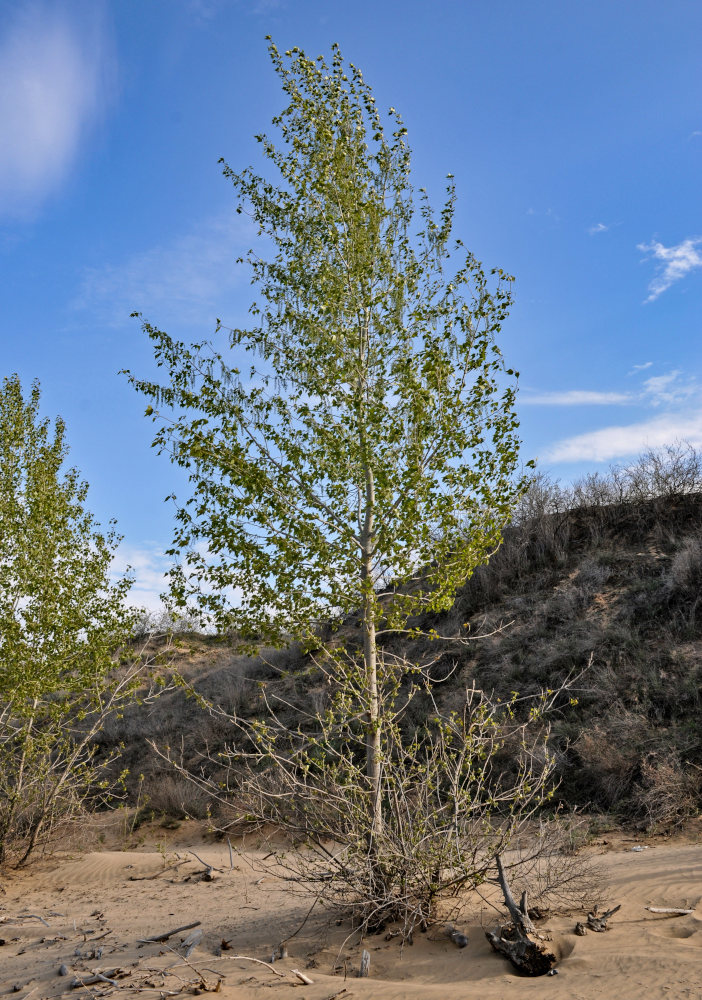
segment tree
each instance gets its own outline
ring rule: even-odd
[[[88,488],[74,468],[62,472],[67,452],[64,423],[58,417],[52,432],[48,419],[39,418],[40,390],[36,382],[26,400],[17,374],[4,379],[0,396],[0,864],[14,855],[24,862],[59,819],[68,817],[97,786],[106,760],[98,761],[96,737],[106,718],[132,690],[138,670],[135,666],[115,670],[114,652],[129,640],[136,614],[124,604],[131,581],[126,577],[112,584],[109,570],[119,538],[112,529],[102,534],[84,505]]]
[[[268,50],[289,104],[273,121],[282,142],[255,137],[279,176],[277,184],[248,169],[223,168],[239,198],[238,212],[246,212],[256,225],[266,258],[251,250],[246,259],[261,298],[250,307],[254,326],[228,330],[228,348],[208,342],[189,345],[144,321],[164,382],[127,377],[150,400],[146,412],[159,424],[153,444],[189,472],[194,494],[177,512],[171,589],[179,604],[194,603],[221,628],[277,645],[300,640],[329,679],[338,699],[312,743],[288,748],[288,759],[314,775],[313,758],[353,763],[363,742],[366,774],[360,789],[366,812],[365,843],[373,857],[392,808],[384,782],[397,743],[398,697],[408,674],[424,684],[426,666],[389,650],[392,639],[421,634],[421,616],[449,609],[457,588],[493,553],[524,483],[519,468],[514,372],[505,366],[497,339],[511,301],[511,279],[498,268],[489,275],[452,233],[456,194],[449,174],[444,207],[435,216],[424,188],[414,202],[405,126],[392,108],[387,128],[362,74],[333,47],[330,65],[295,48],[283,56],[272,42]],[[351,619],[360,626],[361,642],[321,639]],[[275,757],[283,744],[260,724],[252,743]]]

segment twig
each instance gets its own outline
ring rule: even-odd
[[[279,947],[281,948],[296,936],[304,927],[314,908],[319,900],[320,896],[318,895],[313,902],[301,923],[293,933],[281,940]]]
[[[113,932],[109,929],[94,937],[90,938],[86,938],[86,943],[90,943],[95,942],[101,940]]]
[[[209,863],[204,861],[196,852],[190,850],[187,852],[191,854],[209,871],[216,871],[221,872],[224,870],[214,866]]]
[[[244,960],[253,962],[264,966],[280,978],[288,978],[285,974],[280,972],[273,967],[272,964],[252,957],[241,955],[234,955],[232,956],[227,956],[228,959],[237,960]]]
[[[198,977],[203,988],[208,989],[207,981],[200,971],[191,963],[188,960],[187,955],[180,956],[178,951],[165,943],[165,947],[172,952],[182,958],[182,960]]]
[[[233,851],[231,841],[229,837],[227,837],[227,841],[229,850],[230,866],[230,870],[233,870],[234,868]]]
[[[50,927],[50,925],[44,918],[37,914],[20,914],[17,919],[36,919],[38,920],[47,927]]]
[[[164,942],[173,935],[186,930],[190,930],[201,925],[201,921],[198,920],[187,925],[183,925],[157,936],[144,939],[137,939],[137,943],[143,944],[148,943],[159,943]]]
[[[159,870],[153,874],[145,876],[129,876],[128,880],[131,881],[154,880],[169,871],[176,869],[187,862],[182,860]]]

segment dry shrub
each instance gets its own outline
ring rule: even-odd
[[[702,773],[698,770],[686,770],[676,750],[667,751],[650,753],[641,765],[641,778],[634,789],[634,801],[640,815],[642,825],[647,829],[669,830],[681,826],[686,820],[699,812],[702,783]]]
[[[702,591],[702,539],[696,535],[685,539],[673,559],[670,572],[671,584],[675,591],[697,597]]]
[[[512,887],[517,892],[528,891],[529,905],[544,910],[562,912],[591,908],[602,902],[605,894],[606,880],[604,869],[589,852],[582,850],[589,837],[589,821],[582,817],[572,815],[555,817],[540,823],[536,836],[516,853],[516,871]]]
[[[597,805],[609,810],[630,795],[640,765],[642,744],[648,731],[646,719],[634,713],[622,710],[620,714],[609,718],[604,722],[597,722],[587,730],[583,730],[575,741],[573,747],[580,761],[581,777]]]
[[[208,794],[191,781],[176,773],[160,774],[146,777],[142,793],[146,809],[178,819],[205,819],[210,815],[211,799]]]

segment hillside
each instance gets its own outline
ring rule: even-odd
[[[432,644],[437,700],[445,710],[457,706],[464,687],[474,684],[503,698],[554,687],[574,673],[577,705],[564,707],[552,720],[551,745],[558,758],[559,796],[566,806],[613,813],[635,825],[667,829],[698,811],[702,786],[701,696],[702,666],[702,502],[697,456],[693,474],[672,476],[669,460],[664,477],[654,481],[650,466],[590,479],[569,492],[538,480],[498,552],[462,588],[450,613],[419,623],[444,635],[456,634],[466,623],[474,642]],[[135,795],[135,775],[145,774],[139,797],[157,812],[205,815],[205,796],[169,771],[147,746],[146,739],[178,749],[189,766],[198,766],[205,747],[216,752],[232,735],[231,724],[221,715],[207,713],[176,689],[148,706],[134,708],[102,734],[105,745],[124,740]],[[199,693],[225,711],[251,716],[263,710],[261,683],[269,698],[303,699],[307,707],[323,707],[330,690],[309,659],[296,650],[263,652],[255,659],[238,654],[234,643],[206,636],[183,635],[177,638],[174,664]],[[421,725],[429,706],[421,692],[411,704],[405,725]],[[426,659],[428,642],[403,643],[402,653],[419,663]],[[343,630],[347,641],[356,631],[351,621]]]

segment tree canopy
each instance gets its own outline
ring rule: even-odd
[[[456,193],[449,174],[443,208],[434,214],[426,190],[413,191],[405,126],[394,108],[384,117],[361,73],[334,46],[330,64],[294,49],[282,55],[271,42],[270,55],[289,103],[273,121],[279,138],[256,137],[278,176],[276,181],[223,165],[239,199],[237,210],[251,216],[262,244],[245,258],[258,294],[249,328],[227,329],[218,321],[218,339],[189,346],[145,322],[165,383],[129,378],[151,400],[147,412],[160,422],[154,443],[189,471],[194,495],[179,508],[173,553],[180,558],[172,579],[175,595],[183,602],[193,599],[222,626],[281,642],[285,637],[308,638],[322,620],[338,620],[364,606],[373,618],[382,603],[385,628],[402,628],[411,614],[448,607],[457,588],[499,544],[501,530],[520,491],[514,373],[505,366],[497,339],[511,301],[511,279],[497,268],[489,275],[452,233]]]

